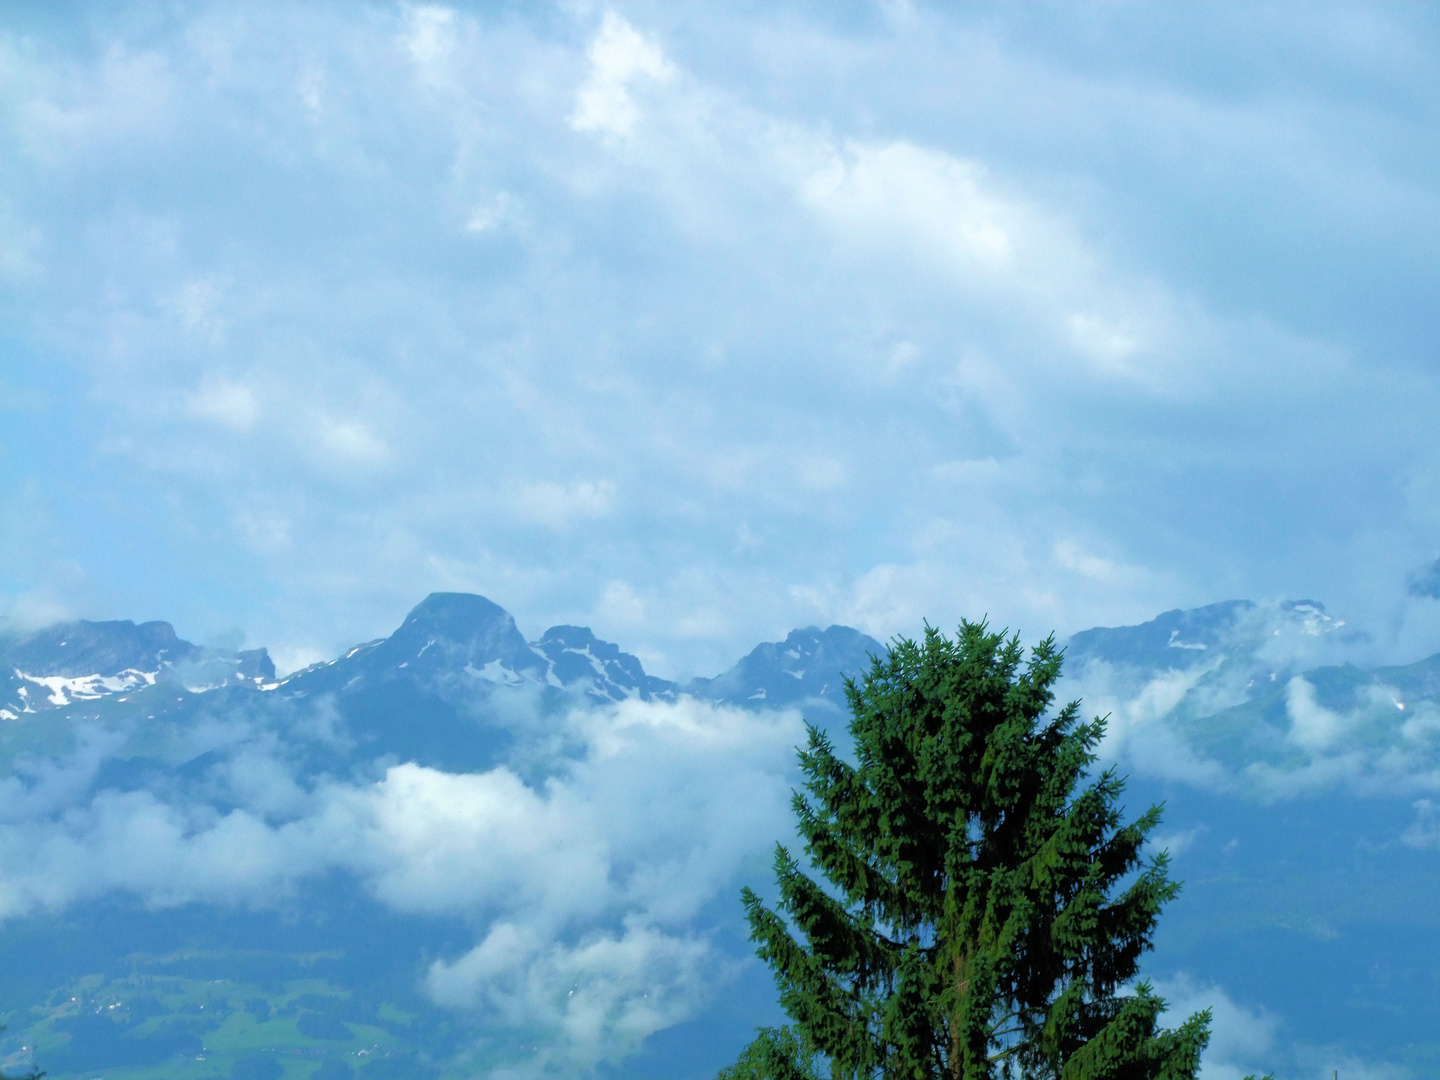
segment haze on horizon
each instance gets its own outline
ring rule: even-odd
[[[12,626],[68,616],[170,620],[189,639],[265,644],[288,669],[390,632],[428,591],[474,590],[509,608],[529,635],[555,623],[587,624],[667,677],[720,672],[744,651],[797,625],[847,623],[880,638],[982,615],[1036,637],[1232,598],[1314,597],[1372,635],[1375,656],[1407,661],[1440,649],[1440,603],[1406,595],[1406,575],[1440,555],[1440,443],[1435,440],[1440,14],[1419,5],[775,5],[259,3],[8,5],[0,19],[0,606]]]

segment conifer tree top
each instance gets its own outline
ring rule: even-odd
[[[1193,1077],[1208,1036],[1209,1013],[1197,1014],[1173,1031],[1157,1023],[1165,1005],[1144,982],[1133,984],[1162,907],[1178,893],[1163,852],[1145,862],[1140,850],[1161,816],[1154,806],[1126,825],[1118,804],[1124,783],[1112,770],[1092,771],[1104,721],[1080,722],[1077,702],[1048,716],[1063,657],[1051,636],[1025,654],[1018,639],[966,621],[952,640],[928,625],[920,642],[899,638],[859,683],[847,683],[855,766],[843,760],[813,725],[799,758],[805,785],[792,801],[816,881],[784,847],[776,847],[777,912],[747,887],[742,894],[758,954],[772,967],[792,1029],[763,1031],[728,1075],[800,1079],[825,1062],[835,1080],[866,1077],[973,1080],[1018,1076],[1083,1080]]]

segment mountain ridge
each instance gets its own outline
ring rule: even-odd
[[[0,721],[19,719],[20,715],[98,699],[172,681],[193,689],[211,689],[226,685],[250,684],[257,687],[275,681],[275,668],[266,649],[236,650],[205,648],[179,638],[170,623],[156,620],[137,624],[129,620],[68,620],[29,632],[0,635]]]
[[[498,1068],[545,1036],[425,990],[435,972],[458,972],[508,920],[521,922],[551,882],[585,895],[563,911],[589,911],[591,888],[621,898],[673,865],[676,895],[695,885],[707,899],[682,916],[627,906],[537,939],[536,967],[514,971],[552,980],[557,1011],[583,983],[582,968],[549,970],[547,956],[656,941],[714,944],[714,963],[740,971],[749,952],[734,895],[740,884],[760,881],[778,817],[753,817],[765,791],[783,814],[801,713],[843,742],[844,678],[861,676],[884,646],[850,627],[804,627],[754,647],[720,675],[674,683],[646,673],[639,659],[581,626],[557,625],[528,640],[504,607],[471,593],[426,596],[391,633],[280,679],[251,676],[210,686],[192,677],[208,659],[162,624],[86,624],[135,639],[100,666],[116,679],[135,655],[158,671],[155,681],[49,704],[0,723],[0,840],[8,844],[0,954],[21,970],[53,936],[46,974],[0,986],[0,1069],[21,1073],[34,1063],[59,1080],[238,1080],[259,1054],[278,1080],[459,1080],[474,1073],[464,1038],[490,1039]],[[1068,639],[1066,679],[1113,724],[1107,753],[1126,754],[1134,806],[1167,803],[1167,846],[1188,883],[1158,942],[1156,961],[1246,993],[1247,979],[1274,978],[1246,1001],[1297,1001],[1287,1024],[1341,1002],[1305,1029],[1313,1042],[1349,999],[1284,983],[1280,975],[1318,956],[1333,979],[1377,1002],[1366,1023],[1397,1017],[1376,1041],[1440,1011],[1429,973],[1440,958],[1417,943],[1405,901],[1377,907],[1386,894],[1431,897],[1440,819],[1424,796],[1440,770],[1440,654],[1407,666],[1362,668],[1341,663],[1349,629],[1317,603],[1228,601],[1121,627],[1095,627]],[[711,1075],[768,1015],[769,985],[744,982],[648,1043],[652,1066],[601,1073],[613,1077]],[[82,679],[70,637],[58,631],[20,655],[34,678]],[[60,884],[44,852],[77,851],[77,881],[103,871],[106,892]],[[1411,988],[1405,1000],[1363,982],[1377,963]],[[684,1044],[704,1066],[676,1073],[661,1061]],[[700,876],[708,851],[740,851],[717,877]],[[608,861],[583,889],[566,885],[598,851]],[[620,982],[616,993],[642,1007],[651,984]],[[668,840],[660,855],[627,844],[636,832]],[[1326,779],[1368,753],[1355,785]],[[535,849],[556,854],[542,874],[526,878]],[[1309,864],[1283,863],[1302,839],[1314,852]],[[241,860],[237,836],[274,859]],[[254,872],[260,886],[210,885]],[[1362,917],[1380,928],[1368,939],[1352,928]]]
[[[647,674],[640,659],[580,626],[556,625],[528,641],[507,609],[476,593],[435,592],[414,606],[391,635],[348,648],[341,655],[278,678],[265,649],[234,652],[203,648],[179,638],[168,622],[70,622],[0,641],[1,688],[10,690],[0,705],[0,743],[14,753],[51,753],[79,738],[73,731],[21,731],[13,726],[41,713],[76,722],[138,725],[130,742],[145,743],[144,729],[178,725],[169,742],[183,744],[180,733],[218,709],[260,709],[282,717],[308,716],[310,726],[338,725],[330,748],[310,740],[313,768],[344,759],[347,770],[379,756],[464,772],[489,768],[573,709],[612,705],[629,699],[673,702],[682,697],[751,710],[793,706],[812,712],[817,722],[834,723],[844,711],[843,678],[861,672],[882,646],[850,627],[797,628],[781,642],[762,643],[721,675],[678,683]],[[134,790],[165,771],[164,755],[148,749],[125,769],[109,765],[100,775]],[[37,676],[9,662],[15,656],[41,671],[65,670],[65,676]]]

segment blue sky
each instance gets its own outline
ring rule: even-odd
[[[1408,660],[1440,648],[1436,602],[1405,598],[1405,573],[1440,555],[1440,450],[1436,372],[1440,25],[1428,7],[1368,5],[492,4],[276,4],[10,5],[0,17],[0,606],[18,624],[60,616],[166,618],[191,639],[266,644],[290,667],[387,632],[431,589],[477,590],[512,610],[526,632],[575,621],[638,652],[660,675],[709,674],[796,624],[847,622],[880,637],[985,614],[1034,638],[1231,597],[1316,597],[1374,635],[1375,652]]]

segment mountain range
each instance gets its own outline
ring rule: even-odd
[[[825,717],[844,708],[843,676],[860,673],[885,646],[848,626],[794,629],[782,642],[761,644],[727,672],[681,685],[646,674],[639,659],[579,626],[557,625],[528,642],[509,613],[483,596],[435,592],[415,607],[391,636],[357,645],[338,657],[278,679],[266,649],[238,652],[201,648],[178,638],[168,622],[75,621],[0,640],[0,671],[4,671],[6,698],[0,718],[13,726],[0,729],[0,755],[56,748],[74,736],[74,723],[134,717],[180,723],[199,714],[261,701],[274,712],[294,711],[305,701],[324,701],[342,722],[349,756],[388,755],[442,768],[477,769],[498,763],[517,736],[496,700],[526,698],[529,713],[547,717],[568,708],[604,705],[631,699],[672,701],[681,696],[746,708],[803,706]]]
[[[788,792],[802,715],[844,743],[845,678],[860,676],[886,646],[851,627],[805,628],[758,646],[723,674],[679,684],[647,674],[639,659],[581,626],[554,626],[529,641],[506,610],[481,596],[438,592],[421,601],[393,634],[281,678],[265,653],[193,646],[162,622],[71,622],[0,638],[0,953],[9,975],[0,990],[0,1068],[112,1080],[340,1080],[473,1075],[711,1076],[757,1024],[776,1020],[773,993],[750,955],[734,894],[742,881],[764,887],[770,844],[788,838]],[[1110,717],[1104,757],[1129,773],[1132,804],[1166,803],[1166,844],[1188,886],[1162,924],[1151,968],[1178,1000],[1221,995],[1215,1068],[1289,1068],[1297,1075],[1332,1060],[1420,1076],[1440,1068],[1440,1001],[1439,818],[1429,797],[1440,774],[1440,655],[1395,668],[1347,664],[1364,637],[1312,600],[1267,605],[1234,600],[1070,638],[1063,693]]]

